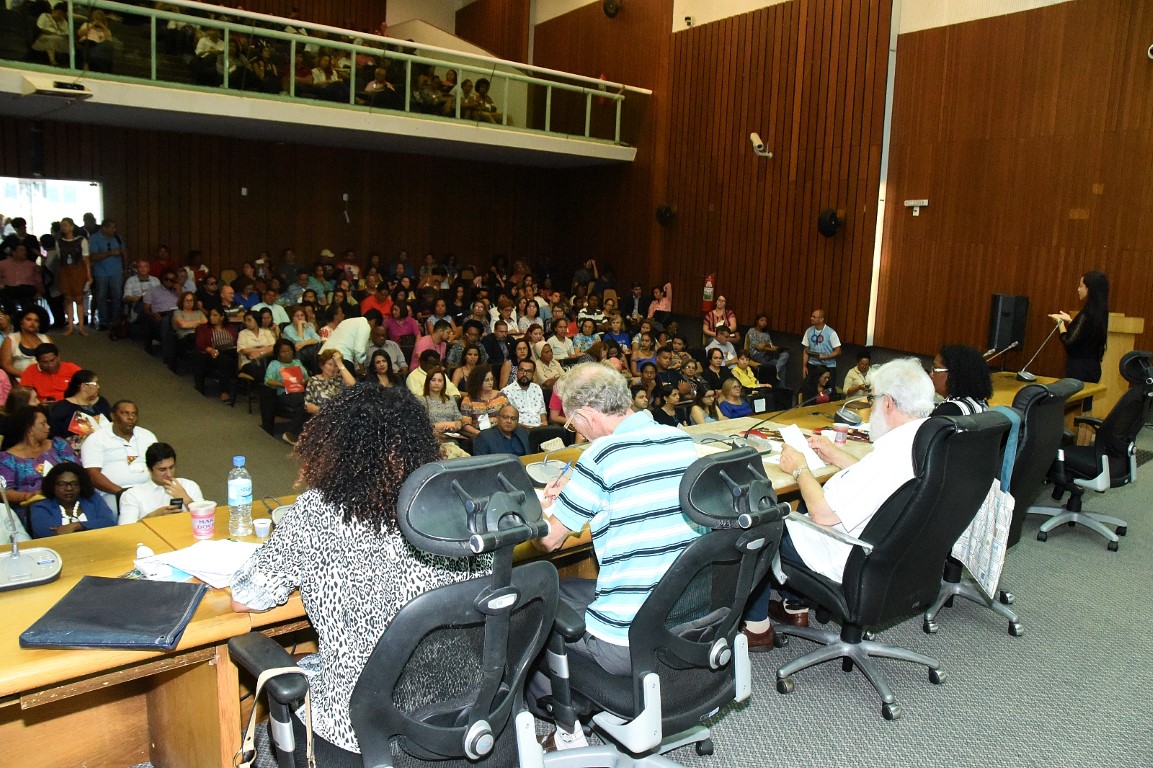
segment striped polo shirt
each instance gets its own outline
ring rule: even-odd
[[[675,559],[703,530],[682,513],[679,503],[679,485],[686,468],[698,458],[691,438],[682,430],[657,424],[646,410],[626,417],[612,434],[595,440],[575,464],[573,475],[550,509],[558,520],[570,530],[579,531],[587,522],[600,568],[595,598],[585,614],[587,632],[605,641],[628,646],[628,628],[644,601]]]

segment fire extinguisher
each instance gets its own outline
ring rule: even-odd
[[[705,277],[701,306],[702,313],[706,313],[712,310],[714,298],[715,274],[710,274]]]

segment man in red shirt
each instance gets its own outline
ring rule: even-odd
[[[382,317],[386,318],[390,317],[393,303],[388,291],[388,285],[383,282],[378,285],[375,293],[365,298],[360,305],[360,313],[362,317],[371,309],[375,309],[380,312]]]
[[[53,343],[43,343],[35,349],[37,363],[25,369],[20,380],[21,384],[35,389],[42,402],[55,402],[63,399],[65,391],[72,377],[81,368],[73,362],[60,362],[58,349]]]

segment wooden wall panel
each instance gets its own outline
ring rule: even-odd
[[[867,320],[891,6],[889,0],[796,0],[673,35],[673,70],[667,196],[680,215],[669,234],[667,272],[679,290],[678,310],[696,313],[705,274],[716,273],[718,288],[745,323],[764,310],[773,328],[800,333],[815,306],[825,307],[830,323],[846,341],[863,342]],[[837,236],[827,240],[816,231],[817,214],[827,206],[843,211],[847,223]],[[752,154],[748,135],[756,130],[775,155],[770,160]]]
[[[1076,285],[1082,272],[1101,268],[1111,277],[1111,309],[1152,320],[1148,297],[1153,291],[1153,189],[1146,159],[1153,156],[1153,69],[1146,55],[1153,5],[1122,0],[1079,0],[1037,10],[903,35],[899,38],[891,156],[876,339],[879,344],[930,354],[943,343],[966,343],[984,349],[992,293],[1025,294],[1031,298],[1025,349],[1006,356],[1009,367],[1023,364],[1051,330],[1050,311],[1077,311]],[[1065,356],[1055,340],[1041,353],[1031,371],[1060,375]],[[902,199],[928,198],[931,204],[914,219]],[[1139,344],[1153,345],[1152,321]]]
[[[481,163],[320,147],[44,122],[44,176],[98,180],[104,184],[106,215],[117,219],[132,253],[150,253],[162,242],[180,259],[191,249],[200,249],[212,269],[238,265],[266,250],[274,253],[293,246],[303,262],[315,257],[322,248],[389,255],[402,248],[415,255],[429,249],[438,254],[454,252],[462,263],[488,264],[496,254],[535,259],[550,252],[554,242],[557,201],[551,171]],[[31,176],[32,134],[28,127],[9,122],[0,124],[0,139],[7,150],[0,155],[0,175]],[[347,192],[350,223],[344,222],[342,194]]]
[[[493,56],[519,62],[526,62],[528,57],[528,39],[530,15],[530,0],[477,0],[456,11],[455,31],[456,35],[490,52]]]
[[[244,9],[253,12],[288,17],[293,8],[299,8],[301,20],[359,31],[375,31],[386,16],[387,0],[250,0],[244,3]]]

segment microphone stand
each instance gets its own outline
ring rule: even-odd
[[[1053,328],[1031,358],[1016,375],[1016,380],[1029,383],[1035,382],[1037,377],[1027,370],[1043,348],[1061,325],[1058,322]]]
[[[12,590],[51,582],[59,578],[63,563],[58,553],[51,549],[43,547],[28,548],[21,553],[18,533],[23,527],[10,505],[6,492],[7,482],[0,476],[0,493],[5,513],[12,524],[11,551],[6,557],[0,557],[0,591]]]

